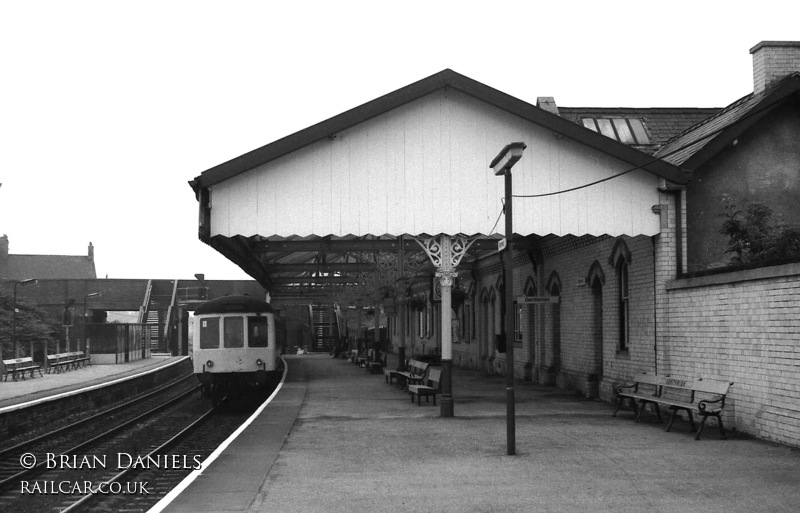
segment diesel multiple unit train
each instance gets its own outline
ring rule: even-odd
[[[276,334],[276,317],[273,308],[265,301],[247,296],[224,296],[199,305],[195,310],[192,331],[193,364],[194,372],[199,378],[205,396],[215,398],[232,391],[253,389],[264,386],[281,372]]]

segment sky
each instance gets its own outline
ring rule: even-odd
[[[92,242],[98,278],[190,279],[198,272],[213,280],[250,278],[241,269],[197,239],[197,202],[188,182],[209,168],[448,68],[530,103],[540,96],[553,96],[558,105],[573,107],[723,107],[752,91],[752,57],[748,50],[762,40],[800,40],[800,3],[768,0],[751,3],[676,0],[668,2],[415,1],[389,2],[168,1],[0,0],[0,234],[8,235],[11,254],[85,255]]]

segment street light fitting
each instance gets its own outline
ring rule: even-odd
[[[31,285],[38,283],[38,279],[34,279],[30,278],[32,279],[27,279],[21,280],[16,282],[16,285],[20,285],[24,286]]]
[[[505,146],[493,160],[490,165],[496,176],[504,175],[511,170],[511,169],[522,156],[523,152],[527,146],[524,142],[514,142]]]
[[[513,336],[515,319],[513,289],[513,252],[510,247],[503,254],[504,296],[505,310],[502,334],[505,336],[506,370],[507,438],[507,455],[516,455],[515,426],[514,353]],[[514,142],[505,146],[490,164],[496,176],[503,175],[505,192],[505,238],[509,242],[513,239],[512,186],[512,176],[511,169],[521,157],[527,146],[521,142]]]

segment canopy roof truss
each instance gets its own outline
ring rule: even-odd
[[[333,302],[368,305],[379,303],[383,298],[403,293],[416,281],[428,279],[435,269],[418,240],[433,239],[428,234],[422,234],[415,237],[404,235],[325,237],[314,236],[298,237],[212,237],[208,242],[254,277],[269,292],[272,300],[288,303]],[[479,234],[468,238],[473,242],[460,269],[465,270],[480,256],[497,250],[498,236],[484,236]],[[402,266],[397,262],[402,254]]]

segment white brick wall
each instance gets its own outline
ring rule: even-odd
[[[726,417],[726,425],[761,438],[793,445],[800,445],[800,264],[788,265],[671,282],[667,293],[670,307],[668,311],[669,322],[666,328],[664,355],[672,376],[716,378],[733,381]]]

